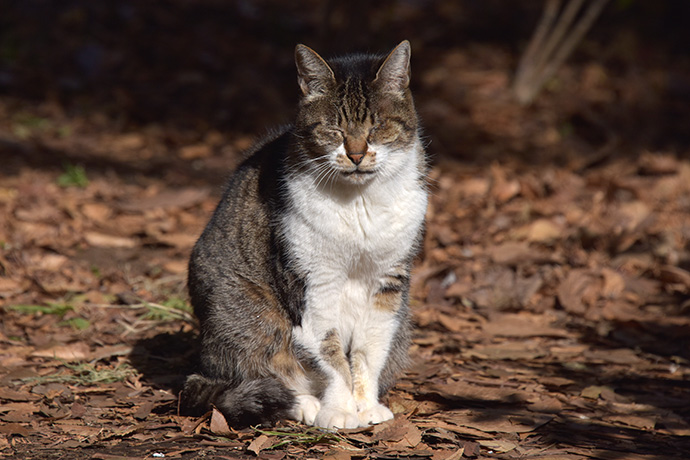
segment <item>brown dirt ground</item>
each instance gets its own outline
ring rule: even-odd
[[[511,34],[527,38],[532,25],[516,26],[513,17],[534,18],[539,5],[497,12],[493,1],[481,8],[472,2],[385,3],[369,10],[368,33],[354,40],[389,45],[403,32],[414,44],[414,88],[433,158],[429,182],[432,194],[424,245],[413,274],[413,310],[417,327],[411,352],[414,363],[387,399],[397,418],[372,428],[328,433],[291,423],[238,431],[226,429],[215,413],[197,420],[176,415],[176,393],[196,359],[196,325],[186,300],[185,275],[188,253],[217,202],[222,183],[256,135],[270,125],[289,119],[296,92],[290,51],[297,40],[338,51],[353,19],[334,3],[333,10],[265,3],[226,6],[209,0],[193,4],[179,0],[165,7],[134,2],[30,2],[7,9],[0,51],[0,457],[22,459],[281,458],[548,459],[690,459],[690,136],[690,59],[677,49],[671,4],[610,12],[601,19],[608,29],[588,41],[531,108],[519,107],[510,96],[510,80],[520,51]],[[654,42],[639,39],[649,25],[633,28],[646,15],[671,21]],[[479,18],[505,26],[499,35]]]

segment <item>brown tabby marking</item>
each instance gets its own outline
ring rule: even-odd
[[[367,388],[370,384],[366,377],[366,354],[358,349],[352,352],[350,357],[352,369],[353,381],[352,387],[353,391],[353,395],[356,401],[361,401],[366,399],[367,393]]]
[[[331,329],[326,334],[322,341],[320,350],[322,358],[341,374],[345,381],[348,387],[352,387],[352,377],[347,359],[339,336],[335,329]]]
[[[398,310],[400,307],[402,299],[402,292],[398,291],[379,291],[375,296],[374,308],[381,310],[394,312]]]
[[[304,371],[298,363],[297,359],[291,349],[287,347],[282,348],[275,353],[271,359],[271,366],[276,374],[285,376],[287,380],[293,378],[296,376],[304,375]]]
[[[403,298],[403,294],[407,289],[409,285],[408,267],[399,266],[394,268],[393,272],[385,276],[378,291],[375,295],[375,301],[374,306],[378,309],[386,311],[396,311],[402,304]]]

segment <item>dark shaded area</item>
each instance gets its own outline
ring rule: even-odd
[[[580,406],[576,414],[570,410],[553,412],[551,420],[535,428],[530,440],[521,445],[526,450],[532,445],[540,448],[545,444],[587,449],[600,452],[607,459],[626,459],[631,454],[649,456],[650,460],[680,459],[690,457],[690,444],[685,435],[654,434],[633,427],[627,428],[608,425],[603,417],[600,398],[612,405],[634,402],[639,407],[635,416],[652,418],[657,414],[672,411],[686,421],[690,421],[690,407],[687,403],[687,396],[690,392],[690,382],[676,379],[652,378],[636,371],[633,365],[628,372],[612,371],[608,363],[591,363],[571,369],[566,364],[536,362],[514,362],[510,364],[511,372],[537,373],[545,379],[563,378],[573,382],[565,387],[558,387],[560,391],[569,394],[580,394],[588,388],[600,387],[606,393]],[[498,399],[471,398],[445,393],[442,387],[436,389],[413,375],[411,379],[417,386],[419,392],[414,398],[419,401],[431,401],[449,411],[471,409],[477,421],[518,420],[523,417],[527,424],[545,414],[534,411],[528,401],[524,400],[517,394]],[[583,330],[582,342],[590,344],[589,350],[609,350],[613,352],[623,347],[640,347],[645,349],[649,342],[649,336],[634,343],[623,344],[609,338],[597,338],[596,332]],[[657,338],[657,352],[660,356],[670,356],[681,347],[673,347],[673,342],[680,339],[676,336],[659,334]],[[671,430],[679,428],[676,420],[661,417],[654,428]],[[463,367],[474,369],[474,375],[483,372],[484,363],[479,361],[475,363],[465,363]],[[647,324],[647,327],[661,331],[664,326]],[[495,385],[499,388],[504,385],[497,379]]]
[[[80,164],[93,175],[115,175],[128,181],[140,180],[145,177],[158,177],[165,180],[172,185],[184,185],[214,186],[219,189],[228,177],[229,171],[217,168],[212,165],[205,164],[195,168],[190,168],[189,162],[170,155],[138,160],[126,159],[120,159],[116,156],[103,156],[91,155],[88,151],[80,150],[68,150],[56,149],[40,143],[22,143],[0,139],[0,159],[2,159],[2,175],[15,175],[23,168],[27,167],[37,169],[51,170],[57,173],[64,170],[66,164]]]
[[[326,55],[355,50],[385,52],[405,37],[413,41],[414,88],[434,154],[484,162],[497,157],[518,155],[529,161],[558,159],[560,149],[540,149],[532,145],[517,147],[477,125],[466,112],[465,88],[454,86],[449,94],[423,81],[420,70],[438,67],[452,50],[477,48],[466,68],[514,67],[540,14],[542,2],[414,1],[357,2],[195,1],[175,0],[163,3],[127,1],[81,1],[49,2],[30,0],[5,5],[0,23],[0,92],[19,109],[27,102],[49,101],[65,113],[103,117],[109,124],[132,130],[158,123],[176,131],[168,142],[175,146],[175,136],[197,138],[209,129],[257,134],[266,128],[290,120],[297,95],[292,55],[295,43],[304,42]],[[535,111],[552,110],[575,153],[591,153],[615,138],[617,147],[687,150],[690,143],[687,127],[690,120],[690,35],[685,20],[690,14],[689,3],[671,0],[659,2],[613,2],[571,61],[580,64],[599,62],[608,78],[625,83],[600,102],[583,101],[557,81],[555,92],[521,114],[528,125]],[[446,117],[437,111],[439,99],[454,106],[454,117]],[[478,147],[493,144],[498,153],[487,157]]]
[[[129,357],[130,363],[143,375],[143,379],[154,387],[166,390],[170,390],[177,395],[181,391],[187,376],[197,370],[199,359],[198,341],[195,333],[181,331],[174,333],[161,333],[149,338],[141,339],[137,341]],[[170,412],[176,413],[176,407],[169,407]]]
[[[637,447],[636,454],[645,456],[651,460],[663,460],[671,458],[686,458],[690,453],[686,439],[682,436],[653,436],[641,430],[609,427],[604,427],[575,420],[569,420],[561,423],[551,423],[538,430],[543,437],[542,442],[564,443],[597,451],[608,459],[625,459],[630,458],[630,444],[634,441]],[[605,453],[601,448],[602,444],[608,446]]]

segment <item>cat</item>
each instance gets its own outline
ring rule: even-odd
[[[417,116],[410,90],[410,43],[404,40],[386,56],[350,55],[326,61],[310,48],[299,44],[294,52],[301,95],[295,124],[276,132],[257,145],[234,173],[213,215],[191,253],[188,282],[191,301],[200,323],[200,372],[189,376],[180,395],[180,414],[200,415],[216,406],[230,426],[241,427],[291,418],[312,425],[327,428],[357,428],[391,419],[394,415],[381,401],[407,363],[411,329],[408,302],[411,263],[420,243],[427,203],[426,177],[427,165]]]

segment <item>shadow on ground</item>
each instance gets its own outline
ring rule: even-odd
[[[176,395],[178,395],[184,383],[186,376],[196,371],[199,353],[196,332],[178,332],[174,333],[165,332],[146,339],[141,339],[137,341],[130,355],[130,362],[143,376],[143,380],[155,388],[172,391]]]

